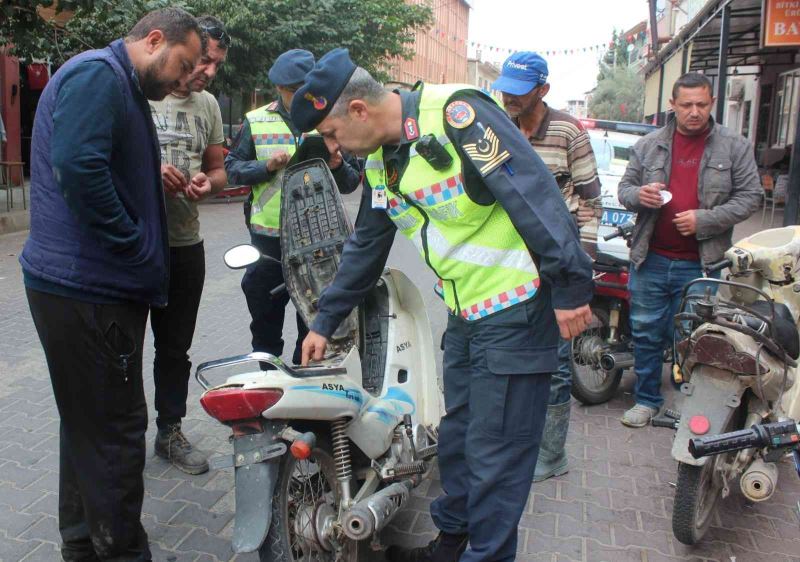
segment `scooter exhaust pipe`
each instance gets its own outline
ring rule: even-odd
[[[776,485],[778,474],[777,464],[773,463],[766,463],[760,457],[751,464],[742,476],[740,480],[740,485],[742,492],[746,498],[754,502],[759,502],[767,500],[773,495]]]
[[[635,366],[634,365],[634,357],[632,353],[623,352],[619,353],[605,353],[600,356],[600,365],[603,370],[607,371],[611,371],[615,369],[623,369]]]
[[[408,499],[413,484],[410,479],[392,484],[357,503],[343,515],[343,526],[345,534],[352,540],[360,541],[368,538],[385,527]]]

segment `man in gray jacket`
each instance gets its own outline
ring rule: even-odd
[[[702,267],[721,260],[725,251],[731,246],[733,227],[748,218],[758,207],[761,200],[761,189],[752,147],[745,138],[714,122],[710,115],[714,103],[711,81],[699,73],[689,73],[680,77],[674,84],[670,102],[675,117],[667,126],[644,137],[634,146],[626,172],[619,185],[619,199],[626,208],[638,213],[631,246],[631,269],[629,283],[631,298],[631,323],[637,380],[635,388],[635,405],[623,414],[622,423],[631,427],[644,427],[664,404],[660,389],[664,348],[671,344],[673,334],[672,321],[678,307],[682,289],[687,282],[702,276]]]

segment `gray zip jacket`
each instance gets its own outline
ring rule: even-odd
[[[753,214],[758,208],[762,199],[762,190],[752,147],[747,139],[712,121],[700,166],[698,189],[700,209],[696,210],[697,226],[696,238],[699,242],[699,253],[703,266],[722,260],[725,251],[731,247],[733,227]],[[618,198],[627,209],[638,213],[631,243],[630,260],[637,270],[646,258],[659,211],[642,206],[639,200],[641,186],[655,182],[663,183],[669,188],[672,154],[672,141],[676,123],[672,120],[668,125],[645,136],[636,143],[631,151],[629,163],[618,188]]]

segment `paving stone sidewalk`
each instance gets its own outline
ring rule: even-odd
[[[571,470],[566,476],[534,486],[521,522],[518,561],[655,562],[683,560],[729,562],[800,562],[800,523],[795,504],[800,498],[800,482],[787,461],[780,464],[780,487],[770,502],[752,505],[744,501],[737,488],[720,505],[706,540],[694,549],[683,546],[672,537],[670,521],[676,471],[670,456],[672,431],[654,428],[630,430],[617,421],[632,401],[629,392],[633,381],[627,376],[617,397],[607,404],[586,409],[574,403],[568,446]],[[30,318],[17,261],[26,233],[0,236],[0,562],[59,561],[57,521],[58,417],[42,352]],[[230,470],[188,477],[152,455],[153,427],[148,433],[148,455],[145,473],[144,524],[152,544],[154,560],[172,562],[255,561],[254,555],[233,557],[230,550],[234,503]],[[220,258],[225,249],[246,239],[240,204],[205,204],[201,211],[207,258],[207,278],[192,353],[194,363],[245,352],[249,349],[248,313],[239,286],[241,273],[226,270]],[[386,537],[407,544],[424,544],[436,534],[427,509],[442,487],[436,478],[416,489],[408,507],[396,517]],[[185,431],[198,447],[209,452],[228,452],[227,429],[208,417],[198,405],[199,386],[192,380]],[[430,286],[417,258],[400,248],[390,261],[411,272],[425,294]],[[148,401],[152,406],[152,339],[148,333],[144,363]],[[442,333],[441,313],[431,311],[435,342]],[[287,351],[295,337],[292,311],[287,316]]]

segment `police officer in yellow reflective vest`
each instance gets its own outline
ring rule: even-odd
[[[268,74],[269,79],[277,88],[279,99],[248,113],[233,148],[226,158],[225,163],[229,183],[236,185],[252,185],[251,196],[245,204],[245,217],[250,230],[252,244],[264,254],[280,260],[281,255],[279,233],[282,171],[289,161],[302,137],[299,131],[292,126],[288,112],[294,93],[302,84],[306,73],[313,67],[314,57],[309,51],[294,49],[281,54],[275,61]],[[252,319],[251,323],[252,345],[254,351],[264,351],[280,357],[284,344],[282,337],[285,309],[289,296],[285,291],[273,297],[269,292],[283,283],[283,273],[279,264],[264,259],[247,269],[242,281],[242,287]],[[360,175],[354,159],[343,160],[339,152],[335,151],[328,162],[340,191],[345,194],[354,191],[360,183]],[[301,318],[297,315],[298,337],[293,355],[293,363],[299,363],[301,342],[308,331]]]
[[[303,345],[303,362],[321,357],[335,328],[378,280],[397,230],[412,240],[439,280],[436,289],[450,311],[445,339],[443,375],[446,413],[439,427],[439,463],[444,493],[431,505],[431,514],[440,534],[429,546],[415,549],[390,548],[386,555],[393,561],[514,560],[518,522],[528,498],[548,402],[550,376],[557,368],[558,334],[568,339],[580,333],[591,319],[592,275],[591,260],[581,248],[578,232],[550,172],[515,125],[490,97],[466,85],[418,85],[412,92],[387,92],[363,69],[355,66],[344,49],[335,49],[319,60],[294,98],[291,119],[300,130],[318,129],[329,147],[367,157],[364,192],[354,234],[346,245],[336,279],[320,298],[318,314]]]

